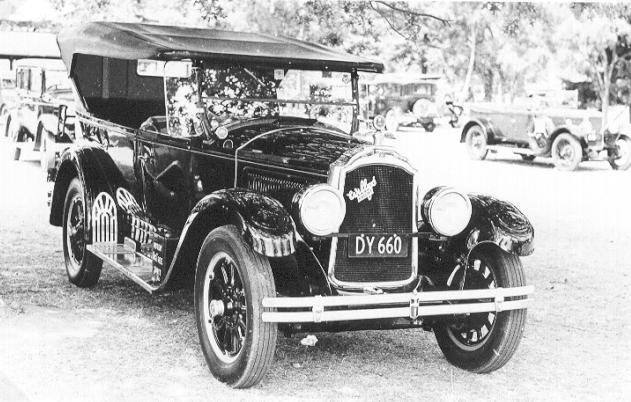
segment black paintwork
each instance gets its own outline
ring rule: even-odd
[[[272,198],[250,190],[244,189],[227,189],[214,192],[204,198],[196,204],[191,213],[196,214],[215,209],[223,209],[231,213],[235,213],[244,220],[247,225],[254,228],[268,233],[273,236],[277,236],[289,233],[293,230],[293,225],[292,220],[283,205],[278,201]]]
[[[223,31],[223,30],[113,22],[90,22],[77,27],[66,29],[59,34],[58,41],[62,57],[68,69],[72,74],[73,58],[79,54],[83,54],[122,59],[144,59],[165,60],[204,59],[232,64],[255,63],[282,65],[296,68],[322,70],[383,72],[383,64],[319,45],[291,38],[257,33]]]
[[[516,207],[512,204],[487,195],[473,194],[469,194],[472,206],[472,217],[469,225],[463,233],[468,236],[472,231],[479,230],[479,234],[477,238],[476,244],[489,241],[495,243],[507,251],[517,255],[524,256],[532,254],[534,250],[534,229],[526,216]],[[501,242],[505,239],[510,239],[510,244]]]

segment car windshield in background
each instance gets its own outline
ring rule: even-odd
[[[311,71],[264,68],[226,67],[204,69],[201,92],[203,105],[197,105],[197,83],[194,73],[185,78],[166,78],[166,83],[169,132],[178,135],[190,135],[190,127],[183,128],[182,122],[194,121],[202,106],[210,119],[223,125],[247,119],[260,118],[295,117],[313,119],[349,133],[357,106],[352,93],[351,77],[349,73],[321,71]]]
[[[45,74],[46,74],[46,91],[63,90],[68,89],[66,90],[71,90],[70,82],[68,78],[68,73],[64,70],[47,70]]]

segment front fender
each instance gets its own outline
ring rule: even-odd
[[[253,191],[242,189],[227,189],[214,192],[201,199],[194,207],[183,228],[169,269],[161,287],[165,287],[172,276],[193,269],[202,244],[209,232],[218,227],[229,224],[235,225],[240,231],[245,240],[257,253],[270,257],[282,257],[294,254],[297,247],[294,224],[289,214],[277,200]]]
[[[518,256],[526,256],[532,254],[534,250],[534,229],[527,217],[516,207],[512,204],[487,195],[469,194],[472,206],[472,217],[468,226],[460,236],[464,250],[466,254],[476,246],[483,243],[494,243],[505,251]]]
[[[69,184],[74,177],[78,177],[83,186],[87,211],[91,211],[92,201],[100,192],[106,192],[113,196],[117,187],[125,187],[125,182],[122,175],[109,155],[99,145],[85,144],[80,146],[75,145],[68,148],[62,153],[56,175],[52,194],[49,221],[53,226],[62,226],[63,210],[65,198]]]

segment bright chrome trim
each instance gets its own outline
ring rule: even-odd
[[[339,190],[343,195],[346,174],[360,167],[370,165],[384,165],[400,168],[413,176],[412,213],[411,231],[417,233],[418,193],[418,172],[409,162],[406,158],[399,154],[394,148],[386,146],[380,146],[364,145],[346,152],[330,166],[328,183]],[[349,282],[337,280],[335,276],[335,263],[338,238],[333,236],[328,267],[328,279],[335,287],[345,290],[360,290],[366,287],[375,287],[385,289],[399,288],[410,284],[416,279],[418,272],[418,237],[412,237],[411,258],[412,272],[410,277],[404,280],[398,281],[372,282]]]
[[[523,287],[485,289],[454,291],[437,291],[401,293],[374,295],[291,297],[272,297],[263,299],[262,304],[264,308],[288,309],[299,308],[311,309],[311,311],[266,311],[261,314],[264,322],[320,322],[360,320],[390,318],[405,318],[416,319],[420,317],[429,316],[488,312],[496,312],[526,308],[532,299],[504,300],[509,297],[526,297],[534,292],[534,286],[521,286]],[[335,310],[325,310],[326,307],[351,307],[357,305],[357,309]],[[399,304],[399,306],[384,308],[371,308],[377,305]],[[461,301],[470,299],[469,303],[444,304],[448,301]]]
[[[346,215],[346,203],[343,195],[339,189],[328,184],[324,183],[319,183],[309,187],[301,193],[298,202],[299,217],[302,225],[311,233],[317,236],[325,236],[338,231]],[[319,191],[321,189],[333,192],[337,197],[340,204],[342,218],[338,224],[333,230],[326,232],[318,232],[307,226],[303,218],[303,204],[306,199],[315,192]]]

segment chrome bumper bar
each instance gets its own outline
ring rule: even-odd
[[[408,318],[415,320],[422,317],[431,316],[505,311],[526,308],[530,301],[527,297],[511,301],[505,298],[526,297],[534,292],[534,286],[523,286],[523,287],[452,291],[437,291],[367,295],[294,297],[285,297],[263,298],[262,305],[267,310],[273,309],[277,311],[264,311],[261,318],[265,322],[290,323],[323,322],[399,318]],[[326,311],[327,307],[336,309]],[[282,311],[289,309],[294,311]]]

